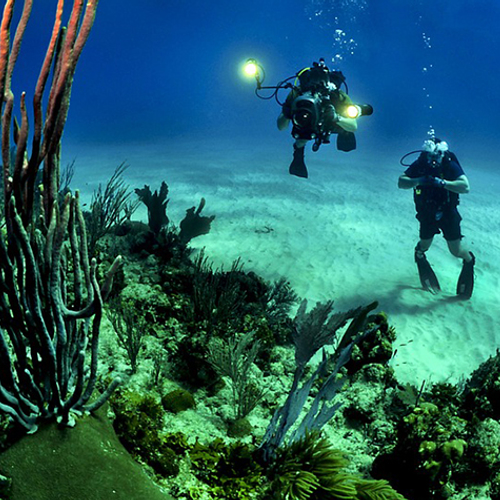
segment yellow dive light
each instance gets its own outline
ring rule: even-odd
[[[244,71],[246,75],[250,77],[254,77],[258,76],[259,70],[259,68],[256,60],[251,58],[246,61],[244,68]]]
[[[349,118],[358,118],[358,117],[360,114],[360,109],[358,106],[354,105],[349,105],[346,111]]]
[[[254,77],[256,81],[258,90],[262,89],[262,82],[264,81],[265,75],[264,68],[259,64],[257,60],[253,58],[249,58],[246,62],[243,69],[246,76],[249,77]]]

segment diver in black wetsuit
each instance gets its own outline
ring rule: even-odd
[[[417,212],[416,216],[420,223],[420,240],[415,249],[415,260],[417,264],[422,286],[426,289],[434,293],[440,290],[439,282],[425,256],[425,252],[430,248],[434,235],[442,232],[450,251],[454,256],[463,259],[463,267],[457,285],[457,295],[467,299],[471,297],[474,283],[474,271],[475,257],[463,244],[460,226],[461,218],[457,208],[459,201],[459,194],[467,194],[470,189],[468,180],[455,154],[449,150],[446,142],[434,138],[424,142],[423,150],[416,161],[411,164],[399,178],[397,186],[401,189],[414,189],[414,199]]]
[[[326,65],[324,59],[320,59],[319,63],[313,63],[312,67],[303,69],[296,74],[300,85],[293,88],[282,106],[282,110],[277,120],[278,130],[285,130],[291,122],[293,126],[292,134],[295,139],[293,159],[289,169],[290,174],[304,178],[308,178],[308,173],[304,158],[304,149],[308,141],[314,140],[313,151],[317,151],[320,145],[330,143],[330,134],[335,134],[337,138],[337,149],[346,152],[356,149],[356,141],[354,133],[357,129],[357,118],[362,115],[370,115],[373,111],[372,105],[358,105],[353,103],[348,94],[340,89],[341,84],[345,84],[345,76],[339,71],[331,71]]]
[[[292,76],[287,78],[275,86],[264,86],[265,70],[256,60],[251,58],[246,61],[245,70],[246,75],[255,78],[257,84],[256,91],[257,97],[267,100],[274,98],[282,108],[277,120],[278,130],[285,130],[292,122],[292,135],[295,140],[293,158],[289,168],[290,174],[302,178],[308,178],[308,172],[304,158],[305,145],[309,141],[313,141],[312,150],[317,151],[322,144],[329,144],[332,133],[336,136],[336,143],[338,151],[349,152],[356,148],[357,117],[373,114],[373,107],[369,104],[356,104],[349,98],[346,80],[341,71],[330,70],[326,65],[325,61],[322,57],[310,67],[304,68]],[[283,89],[291,89],[285,101],[281,102],[277,93]],[[294,78],[296,83],[289,83]],[[273,91],[270,95],[264,92]],[[344,85],[345,91],[340,89]]]

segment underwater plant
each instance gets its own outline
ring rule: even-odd
[[[74,2],[67,28],[61,28],[63,2],[59,2],[50,40],[33,98],[34,131],[30,155],[28,151],[28,115],[25,102],[25,93],[21,95],[21,125],[12,119],[14,97],[11,87],[11,79],[30,14],[31,2],[26,2],[11,46],[10,31],[15,2],[5,2],[0,32],[0,105],[2,109],[1,130],[4,189],[3,209],[5,217],[5,231],[0,232],[0,411],[6,413],[28,432],[35,432],[40,420],[56,420],[66,426],[74,423],[73,412],[94,411],[107,400],[120,380],[116,378],[98,399],[90,401],[96,385],[99,337],[103,303],[111,285],[111,279],[120,262],[120,257],[115,260],[103,285],[97,284],[95,259],[89,262],[85,223],[80,209],[78,192],[66,195],[63,202],[59,203],[61,140],[66,121],[75,69],[92,27],[98,2]],[[35,202],[35,182],[42,163],[42,185],[40,207]],[[13,120],[15,155],[11,158],[11,130]],[[52,68],[53,74],[48,97],[44,91]],[[87,346],[90,342],[90,362],[86,363]],[[47,97],[47,109],[42,114],[42,102]]]
[[[132,374],[136,373],[139,353],[146,333],[146,323],[143,317],[141,317],[133,307],[133,305],[119,299],[115,299],[110,302],[109,307],[106,314],[117,336],[118,343],[126,352],[130,363]]]
[[[153,194],[150,188],[147,184],[141,189],[136,187],[135,192],[139,197],[140,201],[146,205],[148,212],[148,225],[153,234],[158,235],[161,229],[169,223],[169,219],[166,213],[167,205],[169,201],[167,197],[169,192],[168,185],[163,181],[158,192],[156,189]]]
[[[215,218],[215,215],[209,216],[202,216],[200,215],[206,203],[205,199],[203,197],[199,204],[198,208],[192,207],[186,210],[186,216],[180,223],[179,239],[184,245],[192,239],[198,236],[209,233],[211,226],[211,224]]]
[[[204,252],[200,252],[194,263],[193,276],[192,308],[190,312],[194,321],[201,321],[205,323],[209,336],[216,327],[224,327],[244,310],[246,299],[246,292],[242,289],[238,277],[242,271],[242,267],[240,259],[235,260],[227,273],[222,269],[214,270]]]
[[[304,436],[288,445],[279,448],[271,464],[271,471],[269,475],[271,482],[269,488],[276,496],[271,497],[276,499],[305,500],[312,498],[353,498],[356,491],[352,479],[341,470],[347,465],[347,461],[339,450],[332,449],[327,441],[314,432],[307,432]]]
[[[196,442],[188,452],[193,471],[197,478],[205,484],[210,498],[220,500],[243,500],[255,497],[255,493],[260,490],[263,477],[263,472],[262,468],[253,457],[253,447],[237,441],[228,445],[220,439],[216,439],[206,444]]]
[[[483,419],[489,417],[500,421],[500,350],[497,350],[496,354],[490,357],[475,370],[467,381],[463,389],[464,413],[469,417],[473,416]]]
[[[158,256],[165,263],[175,260],[182,262],[186,261],[191,251],[188,245],[191,239],[209,232],[215,216],[202,216],[201,212],[207,203],[203,197],[197,207],[192,207],[186,210],[186,216],[182,220],[178,228],[170,222],[167,211],[169,187],[166,183],[162,182],[160,190],[153,193],[147,184],[141,189],[135,188],[135,192],[148,209],[148,222],[149,234],[142,234],[137,246],[141,249]]]
[[[89,249],[90,255],[94,255],[98,241],[108,234],[109,234],[113,227],[118,226],[129,220],[133,213],[137,208],[138,202],[131,202],[130,198],[132,194],[125,182],[123,178],[124,173],[129,166],[122,162],[115,170],[103,189],[100,183],[94,192],[90,204],[90,211],[85,213],[86,217],[86,223],[89,236]]]
[[[263,500],[406,500],[397,492],[384,480],[366,479],[344,472],[348,462],[343,453],[330,445],[326,439],[321,437],[317,432],[307,432],[304,436],[292,443],[281,447],[277,452],[271,464],[268,474],[270,482]]]
[[[154,469],[156,473],[165,476],[173,476],[179,472],[179,458],[189,447],[183,436],[163,435],[159,432],[162,426],[163,409],[161,403],[157,402],[153,396],[139,394],[132,391],[127,391],[119,394],[115,394],[111,400],[111,404],[115,413],[113,425],[117,435],[124,446],[133,456],[142,460]]]
[[[264,296],[264,305],[265,315],[269,325],[277,328],[281,325],[288,322],[291,309],[299,300],[299,297],[291,287],[289,282],[284,277],[273,282]]]
[[[269,366],[271,352],[278,343],[285,344],[290,335],[291,320],[276,321],[269,325],[266,294],[273,287],[255,274],[243,270],[239,259],[233,262],[230,269],[226,272],[222,267],[215,270],[202,250],[193,261],[162,263],[163,289],[170,297],[174,297],[177,305],[171,311],[184,333],[179,338],[174,347],[175,351],[170,357],[175,367],[175,371],[180,380],[189,384],[193,387],[214,387],[221,381],[207,358],[208,343],[214,338],[226,339],[238,334],[245,334],[251,330],[262,347],[257,354],[255,363],[263,371]],[[196,366],[196,371],[188,367]],[[284,310],[290,306],[283,305]]]
[[[255,360],[260,346],[259,342],[254,340],[254,332],[249,332],[238,338],[234,336],[226,341],[216,338],[211,341],[208,346],[208,359],[211,364],[219,376],[229,378],[232,392],[234,412],[234,421],[238,421],[246,417],[257,405],[262,399],[265,392],[261,389],[252,380],[249,373],[251,367]]]
[[[274,414],[260,446],[263,461],[267,463],[271,461],[279,448],[285,444],[291,445],[295,441],[300,439],[308,432],[321,429],[332,417],[339,407],[339,404],[329,405],[343,384],[342,380],[338,378],[339,371],[349,360],[354,346],[376,330],[376,327],[363,331],[367,314],[377,306],[377,302],[342,313],[333,313],[333,301],[318,303],[311,311],[307,312],[307,300],[304,299],[296,314],[292,339],[295,349],[295,361],[296,365],[292,385],[285,403]],[[325,370],[330,360],[323,349],[323,359],[311,376],[304,380],[306,366],[317,351],[325,346],[336,343],[333,357],[334,367],[330,374],[325,375]],[[314,382],[321,376],[325,378],[310,408],[291,434],[289,432],[299,419]],[[338,330],[345,325],[350,318],[351,323],[340,339],[336,338]]]

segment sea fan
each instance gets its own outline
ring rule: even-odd
[[[345,473],[341,473],[333,475],[322,477],[321,488],[318,492],[318,494],[314,496],[314,500],[321,500],[325,499],[334,500],[356,500],[356,490],[353,476]]]
[[[360,480],[356,482],[356,500],[407,500],[403,496],[394,490],[386,480]]]
[[[290,471],[279,478],[280,487],[279,498],[289,500],[304,500],[309,499],[314,491],[316,491],[319,485],[319,481],[313,473],[303,470],[298,471]]]

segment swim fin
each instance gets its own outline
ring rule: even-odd
[[[474,274],[475,256],[470,252],[472,260],[468,262],[464,261],[463,265],[457,284],[457,289],[456,294],[465,299],[469,299],[471,298],[474,286]]]
[[[429,291],[434,294],[441,290],[438,279],[426,257],[424,253],[417,247],[415,250],[415,261],[417,265],[420,280],[422,286],[425,290]]]
[[[340,131],[337,136],[337,150],[345,152],[349,152],[356,149],[356,138],[354,133],[345,131]]]
[[[294,143],[294,148],[293,159],[290,165],[289,170],[289,174],[297,176],[303,178],[308,178],[308,172],[305,164],[304,157],[304,153],[305,147],[297,148]]]

